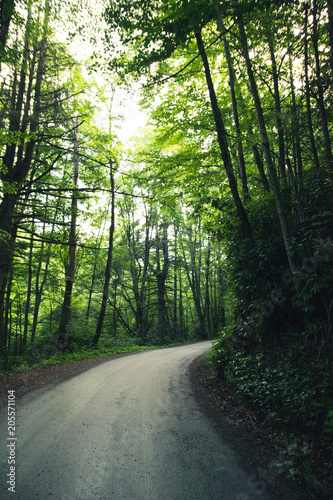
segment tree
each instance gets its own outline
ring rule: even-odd
[[[65,276],[66,278],[65,291],[60,320],[58,334],[58,343],[60,348],[64,349],[66,345],[66,334],[68,333],[69,323],[71,315],[71,309],[72,293],[76,271],[76,257],[77,235],[78,202],[79,165],[79,118],[77,117],[75,121],[74,131],[73,164],[73,187],[71,205],[71,215],[68,248],[68,255],[65,262]]]
[[[10,22],[14,11],[15,0],[2,0],[0,7],[0,62],[2,58],[7,39]]]
[[[234,123],[237,140],[237,147],[239,163],[239,169],[242,186],[242,190],[244,202],[249,196],[249,193],[247,179],[244,154],[242,140],[242,136],[241,132],[237,101],[235,87],[235,78],[233,64],[229,47],[228,41],[224,32],[225,30],[223,21],[221,13],[218,6],[216,5],[218,17],[218,22],[220,27],[221,33],[223,33],[222,39],[223,39],[224,52],[227,64],[229,77],[230,94],[231,98],[233,113]]]
[[[30,170],[37,139],[41,110],[42,84],[45,73],[47,42],[50,9],[48,0],[46,1],[42,28],[32,20],[31,6],[28,6],[25,41],[21,59],[21,68],[14,68],[10,100],[10,113],[7,118],[8,128],[7,142],[4,153],[1,174],[1,179],[5,188],[0,205],[0,232],[2,236],[0,242],[0,344],[3,348],[3,318],[6,286],[13,256],[13,246],[16,230],[14,220],[15,208],[18,202],[22,185]],[[37,30],[35,39],[32,38],[33,26]],[[27,76],[28,60],[32,56],[28,74]],[[31,44],[34,49],[30,57],[29,53]],[[41,39],[36,42],[40,32]],[[34,90],[31,88],[35,78]]]
[[[251,242],[252,238],[252,232],[247,215],[239,195],[237,185],[234,174],[230,155],[227,140],[227,135],[220,109],[218,105],[216,95],[213,84],[210,70],[201,33],[195,33],[195,35],[199,51],[203,62],[210,98],[219,144],[223,161],[228,178],[230,188],[236,207],[237,214],[240,220],[243,237]]]
[[[144,16],[141,15],[141,5],[133,4],[129,17],[124,24],[120,16],[125,14],[126,7],[121,1],[119,5],[109,7],[106,12],[107,19],[111,27],[116,28],[123,42],[130,42],[136,47],[136,52],[131,63],[137,71],[157,60],[166,59],[178,46],[189,38],[193,32],[203,64],[216,128],[218,141],[224,165],[240,222],[243,236],[249,240],[253,239],[249,221],[238,192],[237,184],[235,179],[227,141],[227,135],[222,115],[217,100],[207,56],[202,36],[202,28],[212,17],[213,10],[197,0],[191,3],[184,2],[175,12],[164,12],[160,8],[157,12],[157,5],[145,5]],[[159,19],[148,28],[148,18],[151,22],[152,13]],[[138,48],[139,39],[149,50],[142,51]],[[159,50],[153,49],[156,39],[159,44]],[[137,35],[137,28],[140,28],[141,35]]]
[[[108,300],[113,256],[114,233],[115,225],[115,185],[113,167],[113,163],[111,160],[110,165],[110,185],[111,207],[111,219],[109,231],[109,240],[108,245],[107,260],[105,268],[104,282],[102,299],[100,311],[98,319],[95,334],[92,343],[96,346],[99,340],[102,331],[106,308]]]
[[[280,193],[276,171],[273,163],[266,126],[261,104],[259,93],[253,71],[249,53],[247,39],[245,31],[243,19],[240,17],[239,24],[240,37],[248,75],[256,112],[262,140],[262,145],[265,156],[268,173],[270,182],[273,192],[280,223],[285,249],[287,256],[290,270],[292,274],[296,274],[296,266],[294,262],[294,257],[290,239],[289,229]]]
[[[201,244],[200,225],[199,227],[199,241],[197,241],[197,234],[195,234],[193,239],[192,232],[193,232],[192,227],[188,227],[189,239],[189,244],[188,248],[190,261],[188,262],[184,245],[182,245],[183,257],[183,261],[186,271],[187,276],[192,293],[196,312],[199,324],[199,335],[204,339],[208,338],[209,331],[207,331],[206,325],[209,296],[206,292],[205,297],[205,303],[203,306],[201,281],[202,267],[202,251]],[[208,267],[209,265],[209,257],[208,259]]]

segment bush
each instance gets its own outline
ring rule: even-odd
[[[224,380],[240,395],[247,406],[260,412],[262,418],[277,426],[289,431],[293,429],[304,430],[321,434],[330,427],[333,405],[333,381],[332,366],[328,366],[326,361],[313,357],[313,352],[306,346],[296,343],[280,348],[274,352],[261,350],[249,352],[247,344],[232,340],[229,329],[214,345],[208,357],[209,363],[217,375]]]

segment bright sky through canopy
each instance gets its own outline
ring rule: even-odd
[[[72,41],[69,40],[68,35],[69,27],[63,21],[63,15],[56,29],[56,36],[58,40],[67,45],[67,48],[74,58],[82,64],[83,75],[89,81],[89,73],[84,68],[89,57],[91,57],[96,50],[96,43],[97,45],[99,54],[103,54],[104,50],[103,43],[100,37],[104,30],[105,26],[104,20],[102,16],[102,12],[104,8],[104,3],[99,0],[88,0],[87,7],[90,11],[90,13],[82,11],[80,17],[84,16],[77,24],[90,25],[91,19],[90,20],[91,12],[93,12],[93,26],[95,33],[95,43],[90,42],[85,36],[76,35]],[[119,139],[123,143],[127,143],[131,138],[146,122],[147,117],[140,109],[138,104],[139,96],[139,89],[138,85],[133,85],[131,92],[127,92],[119,87],[116,88],[112,108],[112,121],[113,119],[112,131]],[[102,112],[98,117],[106,131],[109,129],[109,114],[106,107]],[[108,79],[103,76],[102,71],[93,73],[93,81],[98,83],[102,87],[107,85]],[[99,19],[98,26],[95,20]],[[121,116],[124,119],[116,119]]]

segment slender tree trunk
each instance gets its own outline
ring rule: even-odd
[[[254,157],[255,163],[256,163],[263,189],[268,192],[270,191],[270,188],[268,180],[266,176],[262,159],[254,133],[250,125],[246,128],[249,136],[249,141],[252,145],[252,149]],[[244,99],[240,91],[239,96],[241,109],[243,114],[245,115],[247,114],[246,107],[244,103]],[[249,121],[248,117],[247,119],[248,123]]]
[[[168,241],[168,226],[165,220],[162,224],[162,242],[160,239],[159,230],[157,226],[156,264],[156,268],[154,272],[157,280],[157,303],[158,315],[157,332],[160,339],[163,340],[166,338],[166,325],[167,327],[166,318],[166,282],[168,274],[169,266]],[[163,263],[161,259],[160,249],[162,249],[163,257]]]
[[[313,129],[311,108],[310,91],[308,69],[309,64],[308,49],[308,12],[309,8],[308,4],[305,4],[305,12],[304,35],[304,59],[305,81],[305,92],[306,100],[307,116],[308,130],[311,148],[313,156],[315,170],[319,170],[320,166],[314,135]]]
[[[137,268],[136,251],[136,243],[134,227],[134,208],[135,207],[131,206],[126,208],[126,209],[122,215],[126,219],[125,232],[127,238],[128,250],[130,254],[130,272],[132,280],[133,294],[134,295],[135,307],[133,307],[133,311],[135,315],[136,325],[136,331],[139,332],[140,330],[141,315],[140,306],[139,277],[139,272]]]
[[[25,347],[27,343],[28,330],[29,326],[29,319],[31,303],[32,285],[32,261],[34,246],[34,237],[31,233],[29,250],[28,267],[28,271],[27,290],[26,295],[25,314],[24,318],[23,341],[23,347]],[[34,221],[32,224],[32,232],[34,232]]]
[[[178,303],[177,305],[178,297],[178,250],[177,246],[178,230],[176,222],[174,225],[174,278],[173,301],[173,328],[175,333],[177,333],[178,329],[177,321],[178,319],[178,314],[177,316],[178,308]]]
[[[235,85],[235,78],[231,55],[227,38],[223,34],[223,41],[224,51],[226,59],[228,69],[229,79],[229,83],[232,106],[234,123],[237,140],[237,147],[239,163],[239,170],[242,188],[243,200],[246,201],[249,197],[249,192],[248,188],[244,154],[243,150],[243,146],[241,136],[241,130],[236,96]],[[223,20],[218,6],[216,6],[218,13],[218,20],[220,27],[220,31],[223,33],[225,30]]]
[[[11,322],[12,318],[11,313],[11,308],[12,302],[11,297],[13,278],[13,269],[11,268],[9,275],[8,281],[6,298],[5,302],[4,315],[5,320],[4,323],[4,345],[3,343],[4,349],[3,351],[6,355],[7,361],[10,351],[11,329]]]
[[[261,183],[264,190],[264,191],[269,192],[270,188],[268,180],[266,176],[262,159],[259,150],[257,143],[253,143],[252,148],[253,153],[255,161],[259,174]],[[253,135],[252,129],[251,131],[252,135]]]
[[[14,356],[17,356],[18,352],[22,352],[22,315],[23,317],[22,310],[22,300],[21,291],[19,288],[17,293],[18,297],[16,300],[16,328],[15,339],[14,352]]]
[[[92,343],[95,347],[97,345],[101,335],[104,321],[108,297],[112,266],[113,254],[114,235],[115,223],[115,187],[113,169],[111,162],[110,169],[111,195],[111,221],[109,233],[109,240],[107,261],[105,270],[103,291],[102,300],[101,306],[96,328],[94,337]]]
[[[333,73],[333,1],[331,0],[327,0],[328,20],[329,37],[330,43],[330,62],[331,70]]]
[[[31,338],[29,342],[34,343],[36,335],[37,326],[40,306],[42,298],[43,292],[47,277],[48,270],[50,259],[50,252],[48,252],[47,257],[45,263],[45,267],[42,280],[40,285],[40,278],[42,266],[43,251],[44,243],[42,243],[41,259],[37,269],[35,285],[35,298],[33,319],[33,323],[31,333]]]
[[[190,258],[190,266],[187,261],[184,247],[182,244],[183,261],[192,294],[193,300],[194,305],[197,318],[199,325],[199,334],[202,339],[207,339],[207,332],[205,326],[205,316],[202,307],[201,290],[200,281],[201,267],[197,264],[196,260],[197,258],[196,253],[197,249],[196,240],[192,240],[192,230],[190,227],[189,232],[190,244],[189,248]],[[199,252],[202,250],[200,248]]]
[[[238,192],[237,183],[234,174],[230,155],[227,140],[227,135],[220,109],[218,105],[217,99],[211,75],[210,68],[205,49],[202,37],[201,32],[195,34],[199,51],[203,64],[205,72],[207,85],[209,92],[212,109],[214,117],[220,150],[227,175],[231,191],[236,207],[237,214],[241,224],[242,235],[244,239],[252,240],[252,232],[248,218]]]
[[[92,298],[96,276],[97,264],[99,250],[97,250],[95,257],[93,271],[91,280],[91,284],[89,289],[89,293],[87,309],[86,314],[86,324],[88,323],[89,319],[91,306]]]
[[[146,336],[148,328],[147,320],[146,307],[146,287],[148,271],[150,251],[150,240],[151,214],[147,213],[145,219],[145,240],[144,255],[144,259],[140,289],[138,309],[139,320],[140,327],[139,334],[141,339],[144,339]]]
[[[275,55],[274,43],[272,37],[274,36],[270,33],[268,41],[270,52],[271,57],[273,78],[274,88],[274,95],[275,107],[277,130],[278,134],[279,156],[279,160],[278,165],[280,175],[283,182],[286,178],[285,161],[285,152],[284,131],[281,116],[281,104],[279,88],[279,79]]]
[[[41,251],[35,279],[35,299],[34,304],[33,323],[31,332],[31,336],[30,340],[31,344],[34,343],[35,339],[38,320],[39,310],[41,302],[42,293],[40,293],[40,285],[39,287],[42,265],[44,258],[44,243],[42,240],[41,247]],[[45,228],[45,223],[43,232],[44,234]]]
[[[31,334],[31,343],[34,343],[36,334],[39,312],[40,306],[42,299],[44,289],[48,275],[48,271],[51,255],[51,250],[50,246],[44,254],[44,241],[42,241],[41,246],[41,251],[35,281],[35,299],[33,321],[32,329]],[[58,202],[55,211],[52,224],[50,238],[52,239],[54,233],[56,220],[59,208],[59,200]],[[43,276],[41,282],[40,281],[43,263],[44,265]],[[43,235],[45,235],[46,225],[44,222],[43,229]],[[46,203],[47,205],[48,196],[46,199]]]
[[[117,308],[117,283],[116,281],[114,288],[114,293],[113,312],[113,332],[114,338],[116,341],[117,337],[117,321],[118,317]]]
[[[324,93],[323,84],[320,65],[319,52],[318,21],[317,17],[318,5],[317,0],[313,0],[313,31],[312,38],[314,50],[315,60],[316,73],[317,87],[317,99],[319,111],[321,119],[326,155],[326,156],[331,169],[333,165],[332,151],[331,148],[331,142],[326,111],[325,107],[324,98]]]
[[[186,329],[184,323],[184,310],[183,299],[182,280],[182,272],[180,268],[179,270],[179,318],[180,332],[183,336],[184,334]]]
[[[156,274],[157,284],[157,310],[158,314],[157,329],[157,335],[162,341],[166,339],[166,302],[165,304],[166,291],[165,280],[162,274]]]
[[[14,10],[15,4],[15,0],[1,0],[0,5],[0,63],[2,58],[7,39],[8,32],[10,23]]]
[[[71,221],[69,239],[68,262],[66,263],[65,270],[66,281],[65,286],[65,291],[62,308],[58,331],[58,347],[63,350],[69,340],[67,337],[71,313],[72,293],[75,279],[76,269],[76,258],[77,236],[78,194],[79,168],[79,125],[77,117],[74,132],[74,146],[73,169],[73,186],[74,186],[71,203]]]
[[[2,180],[14,189],[6,189],[0,204],[0,230],[2,234],[0,241],[0,350],[4,345],[3,339],[4,317],[4,305],[8,274],[12,264],[14,239],[12,224],[16,206],[19,198],[19,189],[22,182],[26,177],[31,166],[36,142],[36,135],[38,131],[41,106],[42,83],[45,73],[45,69],[47,45],[47,32],[49,20],[49,3],[47,0],[44,11],[43,34],[39,50],[39,58],[36,72],[34,72],[34,61],[30,66],[30,77],[26,95],[26,101],[24,105],[24,92],[26,84],[26,76],[29,46],[31,38],[30,9],[28,9],[28,17],[26,25],[26,38],[23,53],[20,82],[16,95],[15,75],[13,87],[9,131],[14,132],[25,131],[27,126],[27,117],[31,104],[31,92],[33,76],[35,77],[33,109],[30,120],[30,128],[31,138],[25,145],[23,138],[17,150],[17,145],[13,143],[7,145],[3,160],[3,169]],[[23,107],[24,106],[24,118],[21,123]],[[15,156],[17,152],[16,161]]]
[[[209,283],[210,283],[210,265],[211,247],[210,242],[207,249],[206,261],[205,278],[205,290],[204,311],[204,315],[206,319],[207,329],[208,338],[212,337],[211,336],[211,307]]]
[[[248,127],[248,133],[252,143],[252,150],[255,161],[260,178],[261,183],[264,191],[268,192],[270,191],[270,187],[269,182],[265,173],[264,166],[262,159],[262,157],[259,151],[258,145],[255,139],[253,131],[251,127]]]
[[[294,263],[293,253],[290,238],[289,231],[280,193],[277,176],[272,159],[269,142],[266,129],[262,108],[249,54],[246,35],[242,18],[240,18],[239,21],[240,37],[247,69],[249,79],[257,116],[262,141],[262,145],[265,156],[270,182],[273,192],[281,229],[285,248],[288,260],[290,270],[292,274],[296,273],[296,267]]]
[[[302,186],[303,174],[303,164],[302,159],[300,138],[299,127],[299,123],[297,107],[296,100],[294,83],[292,63],[292,57],[290,53],[289,58],[289,66],[290,80],[292,103],[292,129],[295,142],[296,155],[297,161],[297,173],[299,178],[300,186]]]

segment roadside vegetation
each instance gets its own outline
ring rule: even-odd
[[[332,327],[333,254],[331,198],[331,185],[326,176],[309,174],[304,178],[303,191],[304,224],[301,228],[293,209],[289,188],[283,190],[284,202],[291,216],[289,225],[299,266],[295,274],[291,275],[282,251],[283,243],[278,231],[278,224],[269,199],[261,201],[260,208],[252,207],[251,213],[261,243],[252,247],[250,252],[240,250],[239,242],[227,238],[226,244],[229,283],[233,298],[229,324],[224,328],[208,357],[209,365],[215,376],[233,391],[250,411],[254,411],[261,421],[268,425],[283,439],[291,473],[315,486],[322,492],[332,491],[325,481],[333,482],[329,471],[332,465],[333,439],[333,387],[332,364],[333,360]],[[229,229],[223,228],[223,235]]]
[[[140,346],[128,341],[123,342],[119,341],[113,341],[101,345],[97,348],[93,348],[77,346],[71,350],[66,350],[66,352],[60,352],[54,348],[53,355],[49,345],[47,349],[43,346],[37,344],[31,348],[26,350],[23,355],[8,360],[11,372],[15,372],[38,367],[43,367],[60,365],[71,362],[123,353],[136,352],[164,347],[168,346]]]

